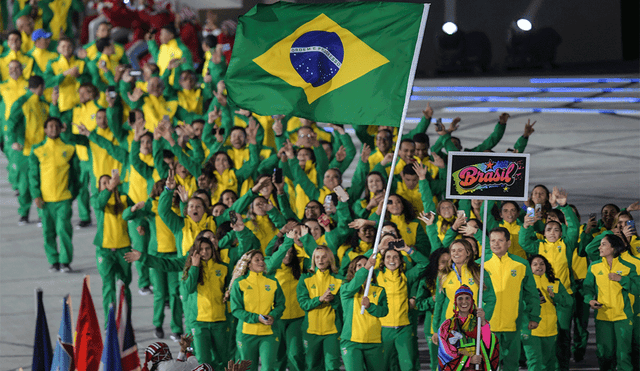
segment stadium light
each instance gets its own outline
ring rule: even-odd
[[[458,28],[456,24],[452,22],[447,22],[443,24],[442,29],[446,34],[451,35],[452,35],[458,31]]]
[[[531,30],[532,29],[532,25],[530,21],[524,18],[520,18],[516,23],[519,29],[526,32]]]

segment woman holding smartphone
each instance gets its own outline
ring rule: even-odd
[[[337,311],[340,306],[339,290],[343,281],[336,276],[337,270],[334,255],[327,246],[317,246],[312,255],[312,263],[309,273],[305,274],[300,278],[297,288],[297,299],[301,308],[306,312],[302,325],[302,336],[305,346],[305,357],[306,369],[314,371],[319,370],[338,371],[340,367],[339,333],[342,323]]]
[[[621,238],[610,234],[603,237],[598,248],[601,260],[594,260],[589,267],[587,276],[584,282],[585,300],[595,312],[596,339],[598,360],[601,370],[614,370],[616,366],[620,370],[633,370],[631,358],[632,349],[633,312],[629,294],[637,295],[637,283],[638,277],[635,266],[620,259],[620,255],[625,251],[625,245]]]
[[[541,321],[536,329],[532,330],[524,329],[521,330],[523,334],[529,335],[522,340],[527,360],[527,365],[529,370],[534,371],[550,370],[556,367],[556,357],[555,353],[548,350],[556,348],[556,340],[558,333],[558,328],[557,324],[558,320],[556,309],[565,308],[571,309],[573,305],[573,299],[564,286],[555,276],[553,268],[547,259],[541,255],[535,254],[528,258],[540,297],[541,313]]]
[[[285,309],[285,298],[277,279],[264,275],[266,267],[263,254],[258,250],[252,250],[244,254],[236,265],[231,282],[230,300],[232,313],[238,320],[236,332],[237,358],[252,361],[250,370],[257,371],[260,359],[263,370],[272,371],[276,370],[277,342],[272,326],[276,320],[280,319]]]

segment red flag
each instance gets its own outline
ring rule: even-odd
[[[140,371],[140,363],[137,345],[135,341],[134,333],[131,322],[131,313],[126,301],[125,288],[122,281],[118,281],[118,286],[119,298],[118,303],[116,323],[119,343],[121,356],[122,371]]]
[[[75,350],[75,355],[76,369],[79,371],[94,371],[99,368],[102,355],[103,345],[101,335],[101,331],[94,306],[89,287],[90,279],[88,275],[84,277],[83,288],[76,329]]]

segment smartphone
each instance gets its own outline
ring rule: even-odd
[[[235,225],[237,223],[238,219],[237,214],[234,210],[230,210],[229,215],[229,219],[232,225]]]
[[[53,91],[56,91],[54,92],[59,93],[59,87],[58,85],[53,87]]]
[[[163,118],[163,120],[168,121],[170,121],[170,119],[168,115],[164,115]]]
[[[117,94],[115,86],[109,86],[106,88],[106,92],[107,94],[110,98],[114,98],[118,95]]]
[[[595,221],[596,217],[596,213],[590,213],[589,216],[589,220],[592,219],[594,219]]]
[[[267,317],[263,316],[265,315],[260,314],[259,316],[262,320],[267,321],[268,320]]]
[[[444,131],[444,125],[442,123],[442,119],[440,118],[439,117],[436,121],[435,125],[436,129],[437,132]]]
[[[540,204],[535,204],[535,211],[536,213],[540,211],[541,211],[542,205]]]
[[[142,71],[138,70],[133,70],[129,72],[129,75],[133,77],[137,77],[142,76]]]
[[[317,220],[320,225],[324,227],[325,227],[329,226],[330,222],[330,219],[326,214],[322,213],[318,218]]]
[[[546,303],[546,299],[543,293],[540,289],[536,289],[538,290],[540,302],[541,304]]]
[[[398,240],[396,241],[391,241],[389,244],[389,248],[392,248],[397,250],[403,248],[405,244],[403,240]]]
[[[531,207],[527,207],[527,211],[526,216],[529,217],[534,217],[535,215],[535,209]]]
[[[338,185],[333,189],[334,191],[338,196],[340,200],[340,201],[345,202],[350,198],[342,186]]]
[[[325,210],[329,208],[330,208],[331,204],[331,197],[330,195],[326,195],[325,198],[323,206],[324,206]]]
[[[635,221],[633,220],[629,220],[625,223],[629,226],[631,226],[631,228],[635,230],[636,229],[635,225]]]
[[[275,179],[275,183],[282,183],[283,181],[283,170],[280,168],[275,168],[274,171]]]
[[[466,217],[465,211],[463,210],[458,210],[457,212],[457,216],[458,218],[462,218]]]
[[[101,67],[105,67],[106,65],[106,61],[103,60],[99,62],[99,63]]]
[[[134,111],[130,111],[129,114],[129,122],[130,124],[134,124],[136,120],[136,113]]]

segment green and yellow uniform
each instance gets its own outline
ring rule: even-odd
[[[226,306],[224,299],[226,288],[230,278],[230,273],[226,264],[210,260],[202,261],[200,267],[193,266],[189,267],[188,276],[180,282],[188,296],[184,299],[185,311],[190,312],[189,317],[193,319],[191,323],[191,331],[194,337],[194,348],[199,362],[213,365],[214,369],[223,369],[230,358],[226,351],[230,333],[226,319]],[[201,284],[197,282],[201,270],[205,281]]]
[[[285,298],[285,309],[280,319],[273,326],[274,331],[279,340],[277,368],[283,370],[287,368],[290,370],[300,371],[305,370],[305,363],[303,351],[302,328],[302,324],[305,313],[298,302],[297,295],[297,289],[300,277],[296,278],[291,267],[283,264],[283,260],[295,241],[285,236],[285,240],[275,253],[265,259],[267,265],[266,274],[269,275],[274,274],[277,281],[281,288]],[[302,269],[302,261],[300,261],[300,266]]]
[[[154,313],[152,322],[155,327],[163,327],[165,302],[169,302],[171,311],[170,326],[173,333],[178,334],[184,333],[182,322],[183,309],[179,291],[179,281],[184,265],[183,259],[172,270],[162,266],[160,267],[141,261],[135,262],[149,268],[153,288],[154,300],[153,307]],[[128,207],[123,214],[123,218],[131,223],[141,219],[147,219],[149,233],[144,232],[147,236],[148,245],[142,245],[142,251],[161,259],[176,257],[176,241],[174,235],[164,223],[158,214],[158,199],[147,198],[144,207],[132,213]],[[134,228],[133,232],[129,227],[130,235],[138,233]],[[147,261],[156,262],[154,258]],[[133,242],[135,237],[131,236]]]
[[[35,63],[33,71],[34,75],[37,75],[45,78],[45,74],[49,61],[57,59],[59,57],[58,53],[53,52],[45,49],[34,47],[27,54],[33,58]],[[51,102],[52,87],[45,88],[44,96],[47,102]]]
[[[416,297],[416,309],[425,313],[424,328],[423,328],[426,341],[429,345],[429,354],[431,370],[437,370],[438,366],[438,345],[430,341],[434,333],[433,329],[434,317],[433,313],[435,308],[435,296],[427,286],[426,280],[422,280],[419,285]],[[437,288],[433,289],[437,291]]]
[[[611,265],[604,257],[599,260],[594,260],[590,266],[583,286],[585,294],[584,299],[587,304],[594,299],[603,305],[600,309],[595,310],[596,338],[598,361],[601,370],[616,370],[616,364],[618,370],[633,370],[631,357],[633,340],[633,305],[632,300],[637,293],[638,286],[637,282],[638,278],[635,266],[617,257],[612,258]],[[615,281],[609,278],[610,272],[621,276],[620,281]]]
[[[22,152],[16,150],[14,158],[17,168],[21,170],[18,174],[19,205],[18,212],[21,217],[28,217],[32,199],[30,191],[28,171],[29,165],[29,156],[31,153],[31,148],[44,140],[44,123],[48,116],[49,110],[49,105],[45,102],[43,97],[37,95],[29,91],[15,102],[12,107],[10,117],[8,122],[9,130],[8,132],[9,136],[8,145],[15,143],[19,143],[23,147]]]
[[[565,205],[557,208],[565,215],[568,226],[562,230],[562,235],[560,239],[552,243],[544,238],[538,239],[535,234],[533,227],[525,228],[520,229],[519,240],[519,244],[528,254],[539,254],[545,256],[553,268],[556,276],[561,282],[566,289],[569,295],[573,295],[573,284],[572,269],[573,255],[578,243],[579,222],[572,208]],[[559,307],[557,312],[558,316],[557,356],[560,370],[568,370],[569,366],[571,347],[571,320],[573,316],[574,307]]]
[[[81,84],[87,82],[91,82],[91,77],[86,68],[86,64],[83,60],[77,59],[74,55],[69,59],[61,55],[57,59],[49,61],[44,75],[46,87],[50,87],[59,86],[59,94],[58,107],[61,113],[72,109],[80,103],[78,94],[78,90]],[[79,75],[77,78],[72,76],[64,76],[63,72],[74,67],[78,67]],[[84,122],[85,126],[88,123]]]
[[[349,371],[363,370],[366,364],[367,370],[373,371],[384,370],[381,328],[380,318],[386,317],[389,312],[386,295],[384,288],[371,284],[368,297],[370,304],[363,315],[360,314],[364,292],[364,285],[368,276],[368,269],[361,268],[356,273],[351,281],[343,283],[340,290],[340,296],[343,307],[344,319],[340,345],[345,369]]]
[[[537,328],[533,330],[522,329],[522,341],[527,360],[528,369],[534,371],[553,370],[556,366],[556,353],[549,350],[556,348],[556,339],[558,332],[558,326],[557,307],[571,308],[573,305],[573,298],[567,291],[562,283],[557,279],[553,282],[549,281],[546,275],[539,276],[534,274],[536,286],[540,295],[541,309],[540,314],[541,320]],[[549,292],[550,288],[554,294],[552,298]],[[528,323],[528,318],[525,317],[525,323]]]
[[[337,315],[337,311],[340,307],[340,300],[339,291],[343,281],[336,277],[329,269],[322,271],[318,270],[304,275],[300,278],[297,288],[297,298],[300,306],[306,313],[302,324],[303,342],[305,353],[306,370],[317,371],[325,370],[330,371],[337,371],[340,367],[339,332],[342,323],[341,318]],[[328,288],[335,297],[330,303],[322,303],[319,298],[325,293]]]
[[[500,354],[501,368],[508,371],[518,371],[518,362],[520,357],[521,343],[520,328],[521,320],[520,315],[525,312],[531,321],[540,323],[540,313],[539,296],[536,289],[532,272],[528,262],[520,257],[507,253],[500,258],[494,254],[487,256],[485,263],[485,269],[490,276],[496,299],[496,303],[491,320],[491,330],[497,337],[501,345]]]
[[[59,40],[63,34],[71,38],[75,37],[72,33],[73,18],[70,13],[70,11],[77,13],[80,13],[84,11],[85,7],[83,2],[79,0],[51,0],[44,2],[43,10],[43,22],[52,33],[52,40]]]
[[[31,197],[35,199],[40,197],[45,201],[41,214],[45,251],[49,264],[68,264],[72,262],[73,255],[71,215],[71,204],[77,190],[79,167],[78,159],[75,152],[75,147],[66,143],[60,138],[55,139],[48,138],[33,147],[29,159],[29,181]],[[60,252],[58,255],[56,240],[57,235],[60,239]]]
[[[409,302],[412,287],[427,268],[428,259],[419,252],[414,250],[410,255],[416,264],[405,273],[397,269],[393,271],[387,269],[375,270],[376,280],[386,293],[389,312],[385,317],[380,318],[382,329],[382,339],[384,366],[386,370],[395,369],[399,361],[400,371],[417,370],[415,360],[418,356],[417,339],[410,321]]]
[[[18,51],[8,50],[0,59],[0,77],[2,81],[10,79],[9,72],[9,63],[14,60],[17,60],[22,66],[22,76],[27,80],[32,74],[34,66],[34,60],[28,55],[22,51]]]
[[[274,278],[266,276],[262,273],[251,272],[235,280],[231,288],[230,298],[232,315],[238,319],[236,331],[237,358],[243,360],[252,360],[250,370],[254,371],[258,370],[259,360],[263,370],[268,371],[276,370],[276,361],[279,338],[274,334],[272,327],[259,322],[259,316],[271,316],[275,322],[279,320],[285,309],[285,298],[278,281]]]
[[[108,317],[109,306],[116,302],[116,283],[118,279],[122,280],[125,288],[125,297],[131,309],[131,292],[129,286],[132,280],[131,265],[124,260],[124,254],[131,251],[131,242],[128,234],[127,223],[123,218],[123,213],[126,208],[133,205],[131,199],[125,194],[121,194],[105,189],[92,196],[91,203],[95,213],[98,227],[94,242],[96,249],[97,266],[103,282],[103,305],[105,316]]]
[[[216,225],[214,217],[204,214],[199,222],[195,222],[190,216],[182,217],[177,215],[171,208],[173,194],[173,190],[167,189],[161,194],[158,205],[158,212],[162,220],[173,233],[176,238],[176,244],[179,256],[187,255],[194,242],[197,235],[203,230],[208,229],[214,231],[216,230]]]
[[[122,45],[117,43],[113,43],[114,47],[114,53],[108,57],[112,63],[116,65],[121,64],[128,64],[129,61],[125,53],[125,49]],[[98,58],[100,53],[99,53],[94,41],[82,46],[86,51],[88,60],[92,61]]]
[[[4,151],[9,161],[7,167],[8,179],[14,190],[18,190],[18,169],[14,162],[16,155],[9,142],[9,138],[10,134],[8,122],[13,103],[28,91],[28,82],[22,75],[16,80],[10,78],[0,85],[0,95],[2,98],[2,102],[0,103],[0,107],[3,114],[0,118],[0,122],[2,126],[2,136],[1,140],[4,144]]]
[[[151,54],[159,68],[159,72],[162,77],[168,67],[169,63],[172,59],[176,59],[185,58],[185,63],[181,63],[179,67],[175,68],[169,79],[169,84],[174,85],[174,79],[179,78],[180,74],[183,70],[189,70],[193,68],[193,62],[191,53],[187,47],[178,39],[174,38],[167,43],[159,46],[154,39],[147,41],[149,53]]]

